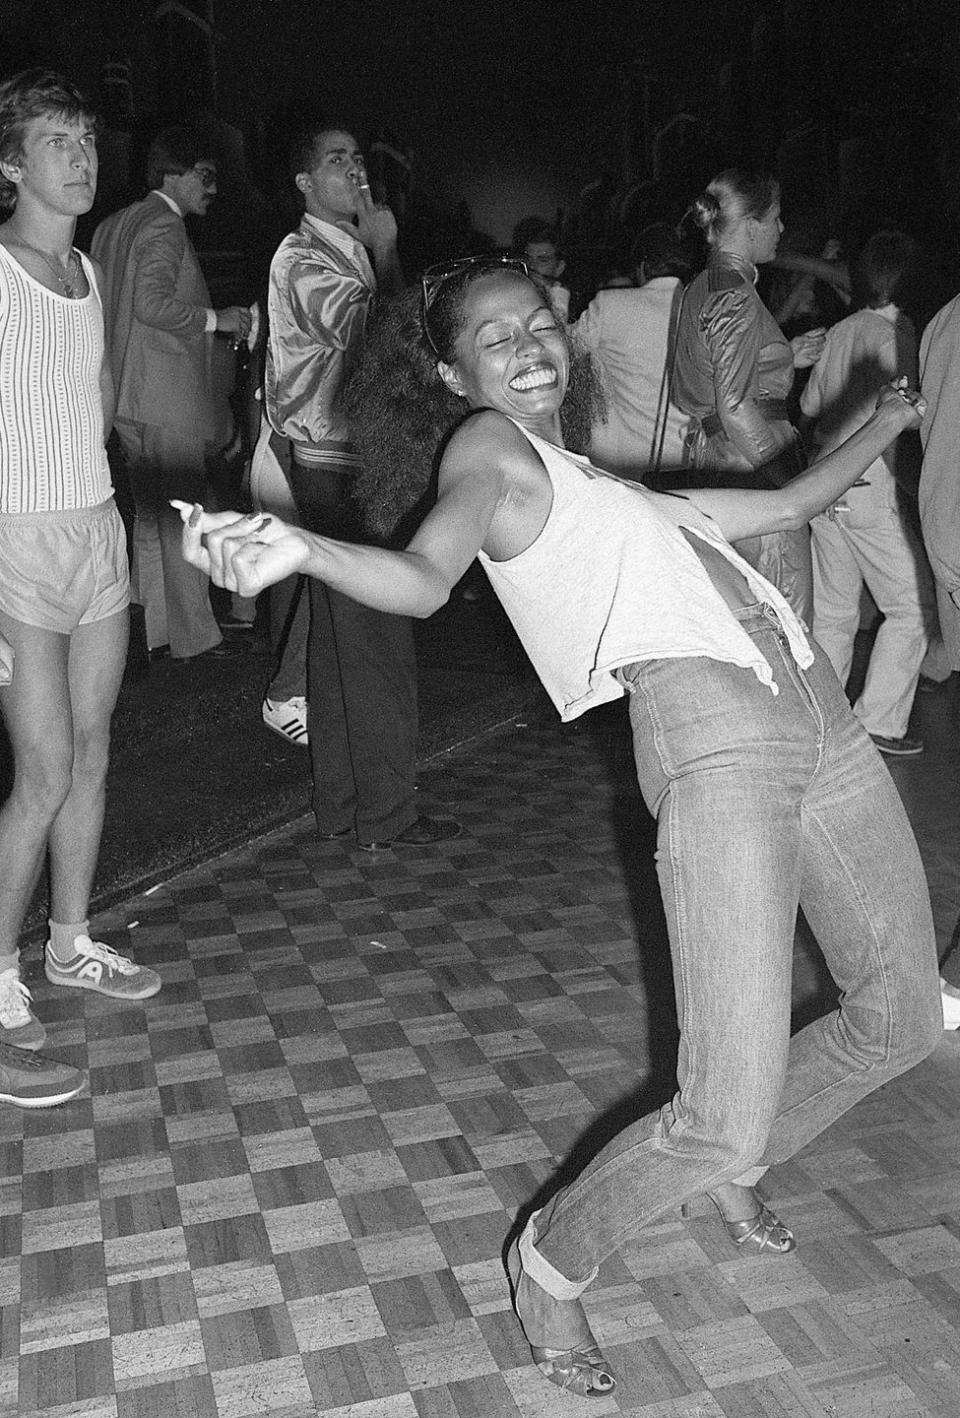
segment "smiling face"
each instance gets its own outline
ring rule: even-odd
[[[439,364],[439,373],[450,388],[475,408],[486,407],[508,414],[536,431],[553,426],[566,390],[569,373],[568,347],[554,313],[539,289],[518,271],[488,272],[473,280],[464,296],[462,328],[456,341],[454,362]]]
[[[310,168],[296,175],[296,184],[303,196],[307,213],[333,224],[351,218],[358,209],[360,182],[366,180],[362,153],[356,139],[350,134],[340,129],[319,133],[314,149]]]
[[[98,165],[95,134],[92,124],[86,120],[66,120],[55,113],[30,119],[25,128],[20,152],[16,157],[2,163],[3,176],[16,187],[18,206],[52,215],[75,218],[91,209],[96,193]]]

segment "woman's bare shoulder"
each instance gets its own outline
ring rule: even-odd
[[[439,473],[439,490],[441,497],[464,485],[471,487],[473,494],[493,498],[500,507],[536,504],[544,495],[549,496],[549,477],[537,450],[513,421],[494,409],[479,411],[465,422],[452,437],[444,453]]]
[[[492,408],[485,408],[472,413],[456,428],[448,443],[448,448],[469,449],[487,445],[492,443],[519,447],[528,441],[508,416]]]
[[[538,463],[539,459],[529,440],[509,417],[493,409],[482,409],[468,417],[455,431],[449,440],[442,461],[444,466],[458,467],[467,464],[475,465],[480,462],[487,466],[493,465],[504,468]]]

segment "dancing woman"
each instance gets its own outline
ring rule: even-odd
[[[679,319],[672,389],[673,402],[698,423],[692,445],[692,481],[725,487],[760,488],[780,486],[804,468],[802,447],[787,405],[796,370],[815,364],[824,343],[823,328],[810,330],[788,341],[756,291],[759,266],[774,259],[782,230],[779,186],[774,180],[731,169],[715,177],[690,207],[690,215],[706,236],[709,249],[707,267],[686,289]],[[751,539],[738,539],[737,551],[781,590],[807,625],[812,624],[812,576],[808,528],[804,527],[775,530]]]
[[[563,719],[628,694],[639,784],[659,827],[658,871],[669,927],[681,1035],[675,1097],[616,1136],[529,1221],[507,1254],[515,1307],[537,1365],[551,1382],[580,1394],[607,1394],[616,1383],[588,1327],[579,1298],[620,1242],[698,1193],[712,1195],[734,1241],[754,1251],[788,1251],[794,1239],[751,1189],[767,1167],[785,1161],[865,1095],[926,1057],[941,1035],[938,977],[929,900],[919,856],[902,804],[878,753],[852,714],[827,660],[808,639],[784,597],[731,548],[730,541],[799,526],[839,496],[902,429],[918,425],[921,407],[907,391],[887,390],[869,420],[843,446],[780,490],[708,489],[667,497],[603,473],[564,446],[588,430],[592,386],[540,284],[519,265],[479,260],[425,278],[418,308],[412,295],[380,313],[354,395],[354,419],[380,483],[367,491],[383,530],[428,487],[436,442],[446,430],[434,504],[403,552],[349,545],[270,521],[181,506],[185,554],[220,584],[250,595],[294,572],[304,572],[379,609],[428,617],[478,555]],[[838,1008],[790,1038],[791,968],[797,907],[802,906],[841,992]]]

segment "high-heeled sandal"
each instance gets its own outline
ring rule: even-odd
[[[753,1216],[739,1220],[730,1220],[725,1216],[712,1195],[711,1200],[717,1208],[729,1237],[740,1248],[761,1253],[768,1250],[778,1254],[787,1254],[796,1248],[795,1236],[757,1196],[758,1210]]]
[[[533,1343],[522,1318],[519,1306],[520,1283],[524,1279],[534,1284],[524,1271],[516,1238],[509,1247],[506,1258],[513,1308],[529,1345],[534,1363],[544,1377],[564,1391],[584,1397],[609,1395],[616,1387],[616,1380],[595,1340],[579,1301],[557,1301],[557,1305],[576,1306],[576,1312],[567,1316],[571,1342],[568,1348],[560,1349]]]

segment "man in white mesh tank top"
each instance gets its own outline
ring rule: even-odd
[[[45,859],[50,871],[50,937],[45,952],[45,973],[52,982],[130,1000],[145,998],[160,989],[160,978],[89,938],[88,905],[102,828],[110,720],[125,664],[129,593],[125,537],[113,499],[104,445],[113,405],[96,268],[72,246],[76,219],[93,205],[97,173],[95,121],[85,99],[56,74],[35,69],[0,84],[0,201],[8,215],[0,227],[0,707],[14,756],[15,786],[0,812],[0,1097],[28,1107],[60,1102],[83,1087],[83,1074],[45,1061],[33,1069],[34,1091],[24,1097],[9,1057],[42,1047],[45,1032],[30,1010],[30,996],[19,977],[18,936]],[[44,1072],[56,1070],[43,1097]]]

